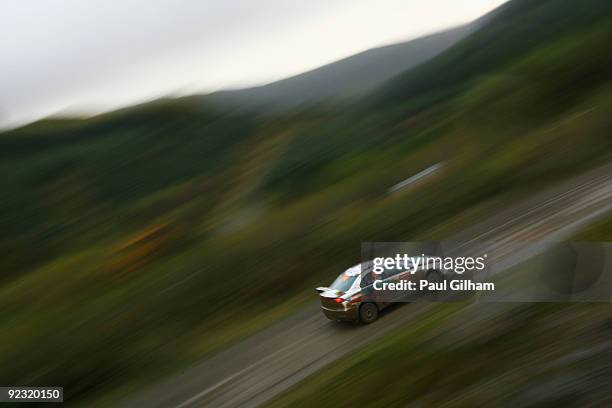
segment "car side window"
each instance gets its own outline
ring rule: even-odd
[[[402,272],[403,272],[403,270],[395,268],[391,269],[386,269],[384,270],[382,278],[385,279],[393,277],[397,275]]]
[[[373,279],[370,273],[367,273],[363,275],[361,279],[360,286],[363,288],[369,286],[373,284]]]

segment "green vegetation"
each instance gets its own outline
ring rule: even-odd
[[[304,407],[319,406],[354,407],[367,400],[370,407],[438,406],[443,405],[462,407],[505,404],[551,406],[606,405],[609,397],[603,377],[598,373],[599,367],[610,363],[607,339],[612,328],[607,305],[487,303],[461,304],[437,304],[397,331],[341,359],[299,384],[271,403],[270,407]]]
[[[612,216],[608,216],[592,224],[587,228],[575,235],[573,239],[576,241],[583,241],[587,242],[591,241],[602,242],[612,242]]]
[[[591,0],[577,3],[571,0],[547,0],[539,1],[535,4],[529,0],[515,0],[506,4],[488,16],[488,24],[446,52],[389,82],[380,92],[374,103],[413,109],[427,108],[434,101],[440,101],[468,89],[484,76],[490,75],[507,65],[546,44],[557,41],[561,38],[570,37],[610,18],[612,12],[609,3],[605,0]]]
[[[295,386],[268,404],[269,408],[322,406],[353,407],[367,400],[372,407],[403,407],[407,405],[436,405],[462,406],[497,405],[503,400],[506,404],[554,406],[606,405],[610,397],[598,369],[611,363],[608,340],[612,327],[609,303],[519,303],[487,302],[483,296],[478,302],[463,302],[434,304],[402,327],[338,360]],[[571,239],[577,241],[609,241],[612,217],[607,217],[586,227]],[[538,270],[540,255],[532,262],[514,267],[513,272],[497,280],[497,284],[510,289],[513,281],[538,283],[529,275]],[[572,275],[572,283],[576,283],[578,278]]]
[[[537,16],[573,16],[545,30],[541,18],[527,19],[518,38],[514,16],[532,9],[525,1],[513,2],[479,31],[435,60],[463,76],[452,98],[436,99],[429,92],[399,101],[394,96],[364,112],[360,106],[319,109],[261,117],[221,110],[202,97],[163,100],[91,118],[79,120],[46,120],[0,135],[0,168],[5,176],[0,183],[0,332],[0,376],[6,384],[63,384],[68,402],[92,405],[101,396],[112,399],[162,375],[190,363],[284,316],[306,300],[315,285],[328,282],[341,270],[358,262],[361,241],[398,241],[430,237],[432,230],[467,212],[503,197],[526,193],[612,158],[612,78],[610,2],[589,0],[574,9],[574,2],[546,1],[533,8]],[[495,47],[480,46],[480,60],[496,60],[483,72],[473,73],[473,60],[456,60],[450,56],[492,31],[506,40]],[[388,187],[441,160],[447,165],[427,181],[390,196]],[[439,75],[419,76],[419,87],[435,90]],[[410,88],[397,87],[399,93],[412,96]],[[583,14],[588,2],[595,12]],[[447,95],[454,82],[438,94]],[[406,75],[424,71],[426,64]],[[531,34],[538,42],[524,40]]]

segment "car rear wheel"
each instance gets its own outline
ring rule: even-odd
[[[377,306],[373,303],[365,303],[360,306],[359,313],[360,321],[365,324],[373,323],[378,317],[379,310]]]

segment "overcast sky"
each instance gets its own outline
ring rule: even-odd
[[[302,72],[372,47],[401,41],[470,21],[500,5],[504,0],[242,0],[19,0],[3,2],[0,18],[0,126],[14,125],[58,112],[91,113],[114,108],[163,95],[211,92],[221,88],[246,86],[268,82]]]

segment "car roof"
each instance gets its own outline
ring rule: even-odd
[[[360,275],[361,271],[361,264],[359,264],[349,268],[343,272],[344,275],[349,276],[356,276]]]

